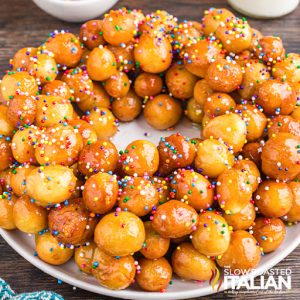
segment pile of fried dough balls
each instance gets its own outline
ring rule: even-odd
[[[186,21],[181,22],[163,10],[146,15],[142,11],[122,9],[110,11],[102,20],[91,20],[81,26],[79,37],[67,31],[55,31],[37,48],[32,47],[20,49],[10,61],[10,67],[1,82],[0,131],[0,227],[9,230],[18,229],[23,232],[36,235],[36,255],[42,260],[53,265],[62,265],[73,257],[80,270],[95,277],[101,285],[111,289],[125,289],[135,281],[143,290],[164,292],[171,282],[173,273],[183,280],[207,281],[219,267],[225,266],[233,271],[254,269],[264,254],[276,250],[284,240],[287,226],[300,221],[300,58],[298,54],[286,53],[280,37],[264,36],[250,26],[244,18],[238,18],[226,9],[208,9],[200,22]],[[141,114],[155,130],[170,130],[170,136],[161,138],[158,146],[146,140],[134,140],[123,150],[117,150],[111,139],[117,133],[119,122],[131,122]],[[198,137],[186,137],[172,130],[184,114],[202,129]]]

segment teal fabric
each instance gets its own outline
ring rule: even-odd
[[[15,293],[11,288],[4,280],[0,278],[0,300],[64,300],[63,297],[53,292],[45,291],[40,291],[31,293],[15,294]]]

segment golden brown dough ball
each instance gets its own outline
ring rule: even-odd
[[[29,74],[28,72],[23,71],[17,72],[13,71],[9,71],[3,78],[0,84],[2,96],[3,96],[4,100],[9,101],[13,99],[16,95],[25,96],[36,95],[38,91],[38,86],[36,81],[34,77]]]
[[[112,171],[112,172],[116,169],[118,161],[118,152],[114,144],[108,141],[100,140],[95,142],[88,144],[84,147],[80,153],[78,161],[78,170],[84,175],[89,176],[99,172],[107,172]]]
[[[179,238],[187,235],[191,233],[195,230],[198,222],[198,217],[197,213],[194,208],[180,201],[176,200],[171,200],[159,206],[158,207],[153,217],[152,225],[153,229],[159,233],[162,237],[169,238]]]
[[[118,183],[115,175],[111,175],[107,173],[102,173],[100,172],[90,177],[84,184],[83,196],[83,200],[85,204],[89,210],[95,213],[103,214],[111,210],[115,204],[117,200],[118,192]]]
[[[300,121],[300,105],[297,105],[296,103],[296,107],[292,113],[291,116],[295,119],[299,121]]]
[[[179,99],[185,100],[193,96],[194,88],[195,85],[197,81],[197,77],[193,74],[188,71],[181,61],[176,63],[167,70],[165,79],[167,87],[172,96]]]
[[[281,38],[273,36],[264,36],[259,39],[259,40],[257,44],[254,49],[256,56],[260,59],[267,63],[275,63],[282,60],[284,56],[285,52]]]
[[[78,245],[84,243],[92,237],[94,230],[98,220],[90,215],[81,198],[77,198],[79,199],[69,200],[64,202],[63,204],[56,208],[52,208],[48,216],[48,223],[49,229],[52,235],[60,242],[64,244]]]
[[[212,137],[216,139],[220,139],[226,143],[235,153],[241,151],[243,147],[246,142],[246,125],[242,118],[235,114],[231,113],[216,117],[208,122],[203,131],[204,138],[208,138]]]
[[[220,213],[215,211],[203,211],[203,213],[200,213],[198,219],[198,225],[196,231],[193,232],[192,239],[192,243],[196,250],[203,254],[207,256],[215,256],[222,255],[227,249],[229,245],[231,232],[230,231],[227,223]]]
[[[61,244],[48,232],[36,236],[36,251],[39,258],[49,264],[54,265],[61,265],[65,263],[70,260],[73,255],[74,251],[74,250],[65,246]]]
[[[105,41],[103,35],[103,21],[101,20],[91,20],[81,25],[79,36],[81,42],[90,50],[94,49],[100,45],[104,45]]]
[[[134,45],[135,44],[131,43],[126,44],[128,45],[122,44],[122,46],[115,46],[110,44],[106,47],[114,54],[116,61],[118,70],[127,72],[131,70],[135,65],[134,52]]]
[[[172,60],[172,48],[171,44],[167,38],[163,36],[156,36],[152,34],[144,33],[140,36],[137,45],[134,50],[134,56],[136,63],[137,67],[140,67],[143,71],[153,73],[159,73],[164,71],[168,69],[171,64]]]
[[[0,171],[7,169],[13,161],[13,157],[10,144],[10,139],[5,137],[1,135],[0,138]]]
[[[182,115],[182,108],[180,103],[169,95],[161,94],[147,101],[144,110],[144,117],[149,125],[150,125],[156,129],[160,130],[164,130],[174,126],[178,123]]]
[[[261,144],[257,142],[253,142],[251,143],[245,144],[242,150],[242,155],[245,159],[249,159],[254,162],[257,166],[260,166],[261,164],[261,156],[262,148],[263,148]]]
[[[223,171],[229,168],[233,165],[234,161],[234,157],[232,151],[222,142],[218,140],[214,139],[207,139],[200,142],[198,146],[197,153],[195,159],[195,166],[200,173],[207,176],[211,178],[215,178],[219,176]]]
[[[234,100],[230,95],[223,93],[214,93],[210,95],[209,95],[204,103],[203,110],[204,108],[204,113],[211,118],[221,115],[225,114],[227,112],[231,112],[235,110],[236,104]]]
[[[215,34],[215,33],[221,22],[225,22],[228,19],[234,18],[234,14],[228,10],[224,8],[213,8],[213,7],[208,10],[204,10],[204,16],[202,20],[202,24],[203,30],[205,35],[208,36],[211,34]]]
[[[278,133],[280,132],[284,132],[292,134],[296,136],[300,137],[300,120],[295,120],[292,116],[278,115],[280,116],[276,116],[269,121],[268,126],[268,134],[269,138],[274,136]]]
[[[300,171],[299,156],[299,151],[300,137],[295,136],[289,133],[279,133],[273,137],[268,140],[263,148],[261,156],[262,162],[262,170],[264,174],[271,177],[271,178],[283,180],[293,180],[297,175]]]
[[[108,94],[112,97],[116,98],[120,98],[126,96],[130,88],[130,81],[126,73],[118,71],[118,72],[114,74],[108,79],[103,83],[104,87],[104,88]]]
[[[95,241],[100,250],[102,250],[107,254],[113,256],[126,256],[138,251],[141,249],[145,240],[145,230],[143,222],[137,216],[132,213],[119,211],[120,212],[111,213],[104,216],[100,221],[96,227],[95,232]]]
[[[144,222],[144,223],[146,235],[145,241],[143,247],[140,251],[144,256],[145,257],[149,259],[157,259],[163,257],[167,252],[169,248],[170,243],[170,239],[166,238],[164,238],[154,230],[150,221]]]
[[[93,259],[93,263],[92,274],[98,281],[102,286],[115,290],[119,290],[124,289],[134,282],[134,279],[136,271],[136,265],[133,257],[131,255],[116,258],[108,255],[103,251],[98,248],[96,248],[94,252]]]
[[[124,122],[128,122],[133,120],[138,117],[142,110],[142,101],[140,97],[136,95],[136,94],[133,90],[129,90],[129,91],[125,96],[120,98],[121,99],[115,99],[112,103],[112,110],[113,114],[117,117],[119,121]]]
[[[194,160],[196,154],[195,141],[188,138],[178,133],[171,135],[167,137],[161,137],[158,147],[159,155],[159,173],[163,176],[170,174],[173,171],[178,168],[183,168],[188,166],[192,164]]]
[[[129,144],[124,151],[121,152],[121,157],[122,166],[123,170],[126,174],[131,175],[137,174],[137,176],[143,176],[146,174],[151,176],[158,170],[159,162],[159,154],[157,149],[155,145],[149,141],[143,140],[136,140]]]
[[[2,190],[2,192],[11,192],[10,182],[11,180],[11,170],[9,169],[7,169],[3,171],[0,171],[0,183]]]
[[[68,124],[73,127],[75,132],[77,132],[81,135],[83,143],[83,145],[85,145],[93,143],[97,141],[97,135],[95,130],[89,123],[84,120],[79,119],[70,120]]]
[[[254,52],[256,47],[257,47],[258,44],[260,39],[263,37],[263,34],[258,30],[252,27],[251,26],[252,33],[252,37],[250,47],[248,49],[249,51]]]
[[[170,187],[167,179],[160,177],[159,177],[156,176],[151,178],[151,183],[155,186],[157,191],[159,195],[159,204],[162,204],[166,202],[170,199],[169,195],[170,193]]]
[[[44,167],[42,166],[36,168],[29,173],[27,177],[26,183],[26,187],[27,193],[30,197],[34,199],[38,205],[45,207],[59,203],[60,203],[70,198],[72,194],[76,184],[76,178],[74,175],[72,170],[66,167],[62,166],[48,166]]]
[[[29,196],[23,195],[17,200],[13,208],[13,219],[16,226],[20,231],[31,234],[35,234],[47,228],[47,210],[44,208],[35,204],[33,200],[31,200]]]
[[[154,260],[143,258],[139,260],[140,272],[137,273],[136,280],[138,284],[143,290],[150,291],[161,291],[159,292],[165,291],[168,285],[172,278],[172,268],[169,263],[164,257]]]
[[[250,202],[248,204],[237,213],[233,214],[224,214],[224,218],[228,224],[230,226],[235,230],[246,230],[253,225],[256,215],[255,209],[254,205]]]
[[[202,120],[204,115],[203,106],[199,105],[196,101],[194,97],[193,97],[188,100],[187,105],[185,112],[185,115],[193,122],[199,124],[201,124]]]
[[[87,70],[88,74],[92,80],[98,81],[102,81],[107,79],[111,76],[116,73],[117,70],[116,65],[116,60],[114,54],[108,49],[102,46],[102,47],[97,48],[99,47],[93,49],[90,53],[87,62]]]
[[[121,209],[125,211],[129,211],[140,217],[147,215],[159,202],[159,195],[154,185],[148,180],[141,177],[131,177],[125,176],[122,182],[122,189],[119,193],[119,197],[118,204]]]
[[[170,178],[171,179],[170,184],[171,188],[171,192],[175,194],[173,198],[183,201],[193,207],[197,211],[208,208],[212,205],[213,201],[213,192],[211,183],[202,175],[192,170],[179,169],[174,172]]]
[[[92,241],[88,241],[85,245],[81,245],[81,246],[75,249],[74,258],[75,262],[77,266],[80,270],[81,271],[87,274],[92,274],[93,268],[93,257],[95,252],[97,248],[96,244]]]
[[[291,182],[288,184],[290,189],[291,189],[293,196],[292,202],[292,206],[290,210],[287,214],[283,219],[286,221],[291,222],[296,222],[300,221],[300,182],[296,181],[298,182]]]
[[[218,59],[210,64],[205,75],[205,79],[209,87],[215,91],[223,92],[224,93],[228,93],[232,92],[238,88],[242,84],[243,76],[242,69],[239,64],[232,60],[222,59]]]
[[[37,48],[31,47],[27,47],[19,50],[15,53],[13,58],[10,60],[10,64],[12,68],[12,70],[16,71],[20,71],[21,70],[26,71],[28,66],[30,62],[30,58],[35,55],[36,55],[37,51]]]
[[[192,44],[188,47],[185,48],[182,54],[184,58],[184,63],[187,70],[196,76],[204,78],[210,64],[216,60],[220,59],[224,57],[222,50],[216,41],[212,41],[204,39],[196,41],[198,42]]]
[[[64,66],[68,67],[68,68],[76,66],[79,62],[81,58],[83,50],[82,50],[79,39],[73,34],[68,32],[63,31],[59,32],[56,31],[52,33],[50,38],[42,45],[42,49],[46,49],[54,54],[55,61],[63,67]]]
[[[253,186],[251,185],[250,178],[249,174],[238,169],[229,169],[226,170],[218,176],[217,189],[217,195],[220,206],[226,213],[237,213],[243,209],[247,204],[250,200],[252,196],[252,190]]]
[[[8,107],[4,105],[0,105],[0,135],[8,136],[9,137],[13,135],[14,126],[13,125],[9,119],[8,112],[9,111]]]
[[[194,96],[195,100],[199,105],[203,106],[208,96],[212,94],[213,92],[213,91],[208,85],[205,79],[198,80],[194,87]]]
[[[258,242],[264,253],[268,253],[276,250],[280,246],[283,241],[285,237],[286,232],[284,223],[278,218],[268,218],[260,217],[255,219],[255,224],[253,227],[253,235]]]
[[[36,167],[29,164],[25,164],[17,167],[13,169],[12,170],[10,177],[10,185],[14,194],[19,197],[26,193],[26,182],[28,174]]]
[[[231,239],[230,244],[227,250],[221,257],[217,259],[218,266],[230,268],[232,272],[239,271],[244,271],[253,269],[259,264],[261,257],[261,253],[258,245],[256,240],[249,232],[242,230],[236,230],[231,235]]]
[[[64,82],[60,80],[54,80],[44,85],[42,90],[42,94],[49,96],[51,95],[58,96],[63,97],[61,98],[67,99],[72,101],[74,98],[72,94],[69,86]]]
[[[255,203],[259,210],[264,216],[269,217],[281,217],[287,214],[290,210],[292,206],[293,194],[291,190],[287,184],[283,182],[279,182],[268,180],[261,183],[258,188],[254,195]]]
[[[118,129],[118,122],[115,118],[110,110],[106,108],[94,108],[87,117],[86,119],[90,125],[92,125],[96,132],[98,139],[102,139],[107,140],[116,134]]]
[[[15,196],[8,192],[3,192],[3,193],[0,197],[0,228],[2,228],[8,230],[12,230],[16,228],[13,217],[13,208],[15,203],[17,199]]]
[[[161,91],[163,87],[163,83],[162,79],[160,75],[144,72],[137,76],[134,83],[134,89],[137,95],[143,98],[148,97],[154,96],[158,95]]]

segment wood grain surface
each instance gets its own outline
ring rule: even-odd
[[[75,33],[79,31],[79,24],[66,23],[58,20],[44,13],[29,0],[0,0],[0,76],[2,77],[7,67],[9,58],[20,48],[30,46],[38,46],[43,40],[47,38],[48,33],[56,29],[68,29]],[[96,299],[103,300],[112,298],[94,294],[78,289],[74,290],[73,287],[63,283],[59,285],[56,279],[52,278],[36,268],[26,261],[12,249],[0,237],[0,277],[8,281],[17,293],[39,290],[53,290],[61,295],[66,299]],[[218,7],[228,7],[226,1],[219,0],[215,1],[209,0],[121,0],[115,7],[126,6],[132,8],[142,8],[146,13],[159,9],[164,9],[175,15],[181,20],[185,19],[194,20],[200,20],[204,9],[211,6]],[[288,52],[299,52],[300,38],[300,6],[298,9],[291,14],[280,19],[268,20],[256,20],[248,19],[251,25],[260,30],[266,35],[279,35],[283,40],[286,48]],[[281,294],[233,295],[226,293],[220,293],[216,295],[202,298],[203,299],[226,299],[230,298],[239,299],[300,299],[300,247],[299,247],[276,267],[281,268],[291,268],[293,273],[292,276],[292,290]]]

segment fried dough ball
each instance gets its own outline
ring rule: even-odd
[[[37,55],[31,57],[30,62],[27,68],[28,71],[30,75],[34,76],[39,84],[45,84],[45,83],[53,81],[57,77],[58,71],[56,62],[54,58],[53,57],[53,53],[49,52],[50,53],[44,52],[38,52]]]
[[[13,125],[9,119],[8,112],[9,110],[7,106],[1,105],[0,106],[0,135],[8,136],[9,137],[13,135],[14,126]]]
[[[287,115],[291,113],[295,107],[296,103],[296,96],[294,91],[291,86],[288,82],[283,82],[278,79],[271,79],[260,83],[262,84],[258,87],[257,98],[256,103],[260,105],[263,109],[263,112],[268,115],[272,115],[276,114]]]
[[[151,176],[158,170],[159,162],[159,154],[157,149],[155,145],[149,141],[143,140],[136,140],[129,144],[124,151],[121,152],[121,158],[122,166],[123,170],[126,174],[131,175],[137,174],[137,176],[143,176],[146,174]]]
[[[7,169],[3,171],[0,171],[0,185],[3,193],[4,192],[11,192],[11,188],[10,184],[11,178],[11,170],[9,169]]]
[[[9,101],[15,97],[16,95],[25,96],[29,96],[33,95],[34,96],[37,94],[38,90],[38,86],[36,81],[34,77],[29,74],[28,72],[22,71],[21,72],[9,71],[3,78],[0,84],[2,96],[3,96],[4,100]]]
[[[99,47],[101,48],[94,48],[90,53],[87,62],[87,70],[88,74],[92,80],[98,81],[102,81],[107,79],[117,72],[116,61],[114,54],[108,49],[103,47]]]
[[[38,140],[38,143],[35,149],[35,155],[36,159],[40,165],[49,164],[58,165],[69,166],[75,163],[78,159],[79,154],[83,147],[83,142],[80,133],[71,126],[69,125],[63,126],[58,125],[54,126],[48,127]]]
[[[158,207],[153,217],[152,225],[153,229],[159,233],[162,237],[169,238],[179,238],[187,235],[191,233],[195,230],[198,222],[198,217],[197,213],[194,208],[180,201],[176,200],[171,200],[159,206]]]
[[[101,83],[93,82],[93,91],[89,97],[84,100],[77,103],[78,106],[83,112],[92,110],[96,107],[103,108],[110,108],[110,98],[109,96],[104,89]]]
[[[253,142],[245,145],[244,146],[242,150],[242,155],[245,159],[249,159],[254,162],[257,166],[260,166],[261,164],[261,156],[262,148],[263,148],[261,144],[257,142]]]
[[[141,98],[137,96],[135,92],[133,90],[129,90],[129,92],[123,97],[119,99],[115,99],[112,103],[112,110],[113,114],[117,117],[119,121],[126,122],[132,121],[133,120],[138,117],[142,110],[142,102]]]
[[[210,64],[205,75],[205,79],[209,87],[215,91],[226,93],[232,92],[238,88],[242,84],[243,76],[242,69],[239,64],[234,61],[223,59],[218,59]]]
[[[167,179],[163,179],[165,178],[155,176],[151,178],[151,183],[155,186],[157,191],[159,195],[159,204],[162,204],[166,202],[171,198],[169,197],[170,191],[170,187],[168,182]]]
[[[189,98],[193,96],[194,88],[195,85],[197,81],[197,77],[194,74],[190,73],[182,63],[183,62],[177,62],[167,70],[165,79],[167,87],[169,91],[172,95],[173,97],[184,100]]]
[[[170,96],[165,94],[160,94],[149,100],[147,102],[144,109],[144,117],[149,125],[150,125],[156,129],[160,130],[164,130],[174,126],[178,123],[182,115],[182,108],[179,102]]]
[[[36,55],[37,51],[37,48],[31,47],[27,47],[19,50],[15,53],[13,58],[10,61],[10,65],[11,63],[12,70],[17,71],[22,70],[26,71],[29,64],[32,56]]]
[[[148,180],[141,177],[130,177],[126,176],[122,182],[122,190],[120,194],[118,204],[121,209],[125,211],[129,211],[140,217],[147,215],[159,202],[159,195],[154,185]]]
[[[246,230],[253,225],[256,215],[255,209],[254,205],[250,202],[248,204],[237,213],[233,214],[224,214],[224,218],[228,224],[230,226],[235,230]]]
[[[269,217],[281,217],[287,214],[290,210],[292,206],[293,198],[293,194],[291,190],[287,184],[283,182],[279,182],[268,180],[263,182],[259,185],[258,189],[254,195],[255,203],[259,210],[264,216]]]
[[[231,150],[222,142],[218,140],[214,139],[207,139],[199,143],[195,160],[195,165],[197,169],[201,174],[206,175],[211,178],[216,178],[224,171],[232,166],[234,162],[234,157]]]
[[[143,71],[153,73],[159,73],[164,71],[168,69],[171,64],[172,60],[172,48],[171,44],[167,38],[163,36],[155,36],[151,34],[143,33],[140,37],[138,41],[137,46],[134,50],[134,56],[136,63]]]
[[[235,114],[231,113],[216,117],[208,122],[203,131],[204,138],[210,138],[211,136],[216,139],[222,139],[235,153],[241,151],[246,141],[246,125],[242,118]]]
[[[297,175],[300,171],[299,156],[299,151],[300,137],[295,136],[289,133],[283,133],[281,132],[268,140],[263,148],[261,156],[262,162],[262,171],[268,176],[275,179],[286,180],[293,180]]]
[[[93,263],[92,274],[98,281],[101,285],[114,290],[119,290],[127,288],[134,280],[136,269],[134,258],[130,255],[116,258],[108,255],[103,251],[98,248],[96,248],[92,259]]]
[[[116,61],[118,70],[127,72],[131,70],[134,66],[135,65],[134,52],[134,45],[135,44],[131,43],[126,44],[128,45],[122,44],[122,46],[107,45],[107,48],[114,54]]]
[[[54,80],[44,85],[42,90],[42,94],[49,96],[51,95],[55,96],[59,96],[65,99],[71,100],[71,102],[74,98],[72,95],[70,88],[66,83],[60,80]]]
[[[199,124],[201,124],[204,114],[203,107],[197,103],[194,97],[193,97],[188,100],[187,105],[185,112],[185,115],[193,122]]]
[[[139,260],[140,271],[141,272],[137,273],[136,280],[138,284],[143,290],[150,291],[162,291],[166,289],[168,285],[172,278],[172,268],[169,263],[164,257],[154,260],[143,258]]]
[[[203,254],[207,256],[215,256],[222,255],[227,249],[229,245],[230,239],[230,231],[227,223],[223,217],[218,212],[212,211],[202,211],[204,212],[199,214],[197,230],[193,232],[192,239],[192,243],[196,250]]]
[[[250,47],[248,49],[249,51],[254,52],[255,52],[255,48],[256,48],[259,42],[259,41],[263,36],[263,34],[258,30],[252,27],[251,26],[252,33],[252,37]]]
[[[288,221],[289,222],[296,222],[300,221],[300,182],[290,182],[288,185],[292,192],[293,196],[292,202],[292,206],[290,210],[284,218],[284,220]]]
[[[193,74],[199,77],[204,78],[210,64],[216,60],[221,59],[225,56],[224,55],[217,42],[204,39],[203,40],[199,40],[195,43],[186,48],[183,53],[184,60],[184,64],[187,70]]]
[[[63,32],[65,31],[59,32],[55,31],[42,47],[46,49],[54,54],[55,61],[62,66],[65,66],[69,68],[76,66],[80,61],[83,51],[81,47],[79,39],[73,34],[68,32]]]
[[[76,183],[76,178],[74,175],[72,170],[66,167],[62,166],[48,166],[44,167],[38,167],[33,170],[28,174],[26,182],[26,190],[28,195],[35,200],[38,205],[45,207],[59,203],[60,203],[70,198],[75,187]]]
[[[0,197],[0,228],[2,228],[8,230],[12,230],[16,228],[13,217],[13,208],[15,204],[17,199],[15,196],[8,192],[4,192]]]
[[[171,178],[170,184],[172,193],[175,193],[174,198],[180,199],[191,206],[197,211],[208,208],[212,205],[213,201],[213,192],[211,184],[205,177],[198,173],[192,170],[179,169],[175,171]]]
[[[101,20],[91,20],[81,25],[79,36],[80,40],[85,46],[88,50],[92,50],[100,45],[104,45],[106,43],[103,36],[103,30],[102,32],[103,26],[103,21]]]
[[[25,164],[17,167],[13,169],[12,170],[10,177],[10,185],[14,194],[19,197],[26,193],[26,181],[27,177],[30,173],[35,167],[31,165],[27,164],[25,166]]]
[[[149,259],[157,259],[163,257],[167,252],[169,248],[170,243],[170,239],[166,238],[164,238],[153,229],[150,221],[146,221],[148,222],[144,222],[144,224],[146,235],[145,242],[142,249],[140,251],[144,256],[145,257]]]
[[[203,106],[208,96],[212,94],[213,92],[213,91],[208,85],[205,79],[198,80],[194,87],[194,97],[196,102],[201,106]]]
[[[218,176],[217,188],[218,200],[220,206],[226,213],[230,213],[234,214],[240,212],[247,204],[250,200],[252,196],[252,189],[253,187],[251,183],[249,174],[238,169],[229,169],[226,170]]]
[[[73,255],[74,251],[74,250],[65,246],[64,246],[60,243],[48,232],[36,236],[36,251],[39,258],[49,264],[54,265],[61,265],[65,263],[70,260]]]
[[[71,90],[73,95],[76,102],[84,101],[90,97],[93,91],[93,83],[88,74],[86,70],[82,70],[81,68],[77,67],[76,68],[65,71],[61,79],[62,81],[67,83],[67,84]]]
[[[110,110],[106,108],[96,108],[92,110],[88,116],[87,120],[90,125],[92,125],[96,132],[98,139],[102,139],[107,140],[113,136],[117,133],[118,126],[118,122],[115,118]]]
[[[228,10],[224,8],[213,8],[213,7],[208,10],[204,10],[204,16],[202,20],[204,35],[208,36],[215,33],[221,22],[225,22],[228,19],[234,18],[234,14]]]
[[[10,145],[10,139],[6,138],[5,137],[1,135],[0,138],[0,171],[7,169],[9,167],[13,160],[13,157]]]
[[[79,247],[75,249],[74,258],[75,262],[77,266],[80,270],[81,271],[87,274],[92,274],[93,268],[93,260],[94,254],[97,248],[96,244],[92,241],[87,243],[85,244],[87,245],[82,245]]]
[[[291,116],[292,117],[297,120],[300,121],[300,107],[299,105],[298,107],[296,103],[296,107],[292,113]]]
[[[280,132],[284,132],[292,134],[296,136],[300,137],[300,120],[295,120],[292,116],[288,116],[278,115],[280,116],[276,116],[272,119],[270,121],[268,125],[268,134],[269,138],[276,135],[276,134]]]
[[[77,132],[81,135],[83,143],[83,145],[94,143],[97,141],[97,135],[95,130],[89,123],[84,120],[79,119],[75,119],[70,121],[69,120],[69,125],[73,127],[75,131],[76,132]]]
[[[148,73],[144,72],[137,76],[134,83],[134,89],[137,95],[143,98],[148,97],[154,96],[158,95],[161,91],[163,87],[163,81],[160,75]]]
[[[67,201],[60,206],[56,208],[52,208],[48,216],[48,223],[49,229],[52,235],[60,242],[64,244],[78,245],[82,244],[91,238],[92,236],[98,220],[95,218],[91,217],[89,212],[80,198],[76,199]]]
[[[221,93],[214,93],[210,95],[209,95],[204,103],[203,110],[204,108],[204,113],[211,118],[221,115],[226,114],[226,112],[229,112],[234,111],[236,104],[233,98],[227,94]]]
[[[259,40],[257,44],[254,49],[256,56],[260,59],[267,63],[274,63],[277,61],[281,61],[284,57],[285,51],[281,38],[273,36],[264,36],[259,39]]]
[[[104,88],[108,94],[112,97],[116,98],[120,98],[126,96],[130,88],[130,81],[126,73],[118,71],[118,72],[114,74],[108,79],[102,84],[104,84]]]
[[[102,250],[107,254],[113,256],[126,256],[138,251],[142,249],[143,244],[145,240],[145,230],[143,222],[137,216],[130,212],[124,212],[120,211],[122,212],[111,213],[104,216],[100,221],[96,227],[94,235],[95,235],[95,241],[100,250]]]
[[[236,230],[231,235],[231,239],[230,244],[227,250],[221,257],[217,259],[217,264],[222,267],[230,268],[232,272],[239,270],[243,271],[244,270],[250,270],[254,268],[259,264],[261,257],[261,253],[258,245],[256,240],[249,232],[242,230]]]
[[[16,226],[20,231],[31,234],[35,234],[43,230],[47,227],[47,210],[44,208],[35,204],[27,195],[23,195],[18,199],[13,207],[13,219]]]
[[[159,163],[160,161],[159,169],[159,173],[164,176],[169,174],[173,171],[178,168],[183,168],[188,166],[192,164],[194,160],[196,153],[196,149],[194,144],[194,140],[190,140],[190,139],[184,136],[179,133],[176,133],[164,138],[164,137],[161,138],[158,146],[159,156]]]
[[[286,232],[284,223],[278,218],[268,218],[260,217],[255,220],[255,224],[253,227],[253,235],[258,242],[264,253],[268,253],[274,251],[280,246],[283,241],[285,237]]]
[[[78,161],[78,170],[84,175],[89,176],[99,172],[107,172],[112,171],[112,172],[116,169],[118,161],[118,152],[114,144],[108,141],[100,140],[95,142],[85,145],[80,153]]]
[[[115,204],[117,200],[118,192],[118,183],[115,175],[111,175],[107,173],[102,173],[100,172],[90,177],[84,184],[83,196],[83,200],[88,209],[94,213],[103,214],[111,210]]]

